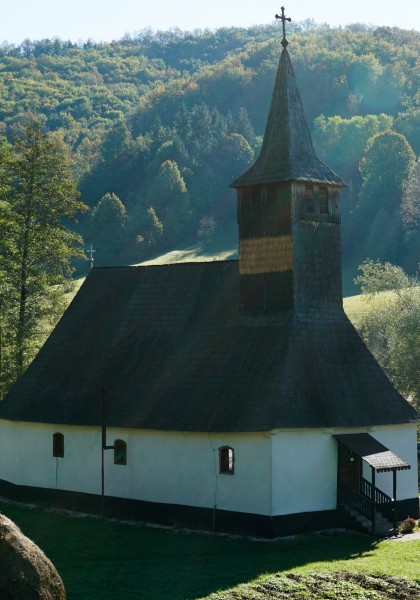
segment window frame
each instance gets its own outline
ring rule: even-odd
[[[233,447],[227,445],[219,448],[219,474],[234,475],[235,471],[235,452]]]
[[[63,458],[64,456],[64,436],[65,435],[60,432],[55,432],[53,435],[53,457],[56,458]]]
[[[328,186],[311,185],[307,184],[304,189],[301,214],[304,221],[312,221],[329,222],[332,217],[330,202],[330,192]]]
[[[316,198],[314,186],[305,185],[304,196],[304,212],[305,216],[316,216]]]
[[[324,186],[319,186],[318,188],[319,204],[319,211],[320,215],[330,215],[328,187]]]
[[[127,444],[124,440],[120,439],[116,439],[113,444],[114,448],[114,464],[116,465],[123,466],[127,465]],[[118,458],[118,454],[119,452],[123,447],[124,451],[123,458],[121,459]]]

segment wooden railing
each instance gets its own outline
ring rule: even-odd
[[[373,501],[373,487],[370,482],[362,478],[360,488],[360,493],[345,484],[341,481],[338,488],[338,504],[345,504],[349,506],[372,522],[372,531],[375,531],[376,511],[380,511],[381,515],[387,518],[389,521],[394,522],[395,514],[395,504],[393,499],[379,489],[375,488],[375,498]]]
[[[382,515],[388,519],[393,522],[394,520],[394,510],[395,508],[393,499],[379,489],[375,487],[375,496],[374,501],[375,505]],[[362,477],[361,484],[361,494],[367,498],[372,502],[373,500],[373,488],[372,484],[368,481]]]
[[[338,489],[338,504],[346,504],[367,518],[372,521],[374,517],[373,503],[367,496],[356,491],[342,482],[340,482]]]

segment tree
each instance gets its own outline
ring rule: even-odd
[[[402,225],[401,205],[403,184],[415,159],[414,153],[404,136],[392,131],[385,131],[374,136],[369,140],[359,166],[363,182],[359,196],[359,203],[355,214],[359,227],[359,231],[365,240],[363,255],[377,259],[398,261],[398,248],[402,245],[404,232]],[[378,234],[380,238],[380,246],[378,242]]]
[[[161,164],[153,182],[147,195],[146,201],[147,207],[154,207],[159,220],[163,226],[163,237],[165,242],[169,243],[181,238],[186,233],[188,224],[190,219],[190,204],[188,191],[184,180],[176,162],[172,160],[166,160]]]
[[[402,183],[407,177],[410,168],[415,159],[414,152],[404,136],[393,131],[389,130],[373,136],[368,142],[364,154],[361,159],[359,166],[363,181],[360,197],[360,206],[365,207],[368,212],[374,215],[380,205],[392,212],[399,209],[401,202]]]
[[[71,257],[82,255],[81,237],[67,229],[67,222],[74,219],[78,212],[83,211],[85,206],[77,200],[78,193],[71,177],[68,163],[62,147],[35,122],[25,125],[20,137],[15,136],[12,148],[3,146],[3,153],[8,152],[8,158],[3,167],[9,183],[0,187],[0,198],[2,209],[3,230],[0,245],[2,287],[7,290],[8,301],[2,315],[7,318],[7,328],[10,347],[10,375],[6,384],[19,376],[27,365],[45,337],[46,329],[57,321],[63,310],[64,288],[72,271]],[[0,377],[5,378],[4,371]]]
[[[377,115],[355,116],[347,120],[337,115],[326,118],[322,115],[316,118],[314,122],[314,141],[318,154],[328,165],[337,170],[344,179],[354,179],[357,172],[359,163],[367,144],[368,140],[376,134],[391,128],[394,120],[390,115],[381,114]]]
[[[98,254],[98,262],[101,264],[111,263],[112,265],[121,253],[127,224],[127,214],[125,206],[117,196],[113,193],[106,193],[100,200],[92,212],[90,226],[90,236],[93,243],[97,246]]]
[[[410,277],[399,267],[386,262],[366,261],[359,266],[361,273],[354,282],[361,286],[362,293],[367,297],[368,303],[360,324],[360,330],[367,344],[384,370],[402,394],[420,408],[420,282],[418,277]]]
[[[420,228],[420,158],[417,162],[412,164],[407,178],[403,183],[402,214],[403,223],[407,230],[414,230],[418,231]]]

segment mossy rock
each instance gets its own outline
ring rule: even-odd
[[[10,519],[0,513],[0,600],[65,600],[66,596],[63,583],[55,567],[38,546],[28,539]]]

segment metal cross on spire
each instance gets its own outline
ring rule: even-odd
[[[275,17],[277,19],[281,19],[283,26],[283,37],[282,42],[281,42],[284,48],[286,48],[288,44],[288,39],[287,41],[286,34],[285,23],[286,21],[291,22],[291,18],[286,17],[285,14],[285,8],[281,6],[281,15],[276,14]]]

